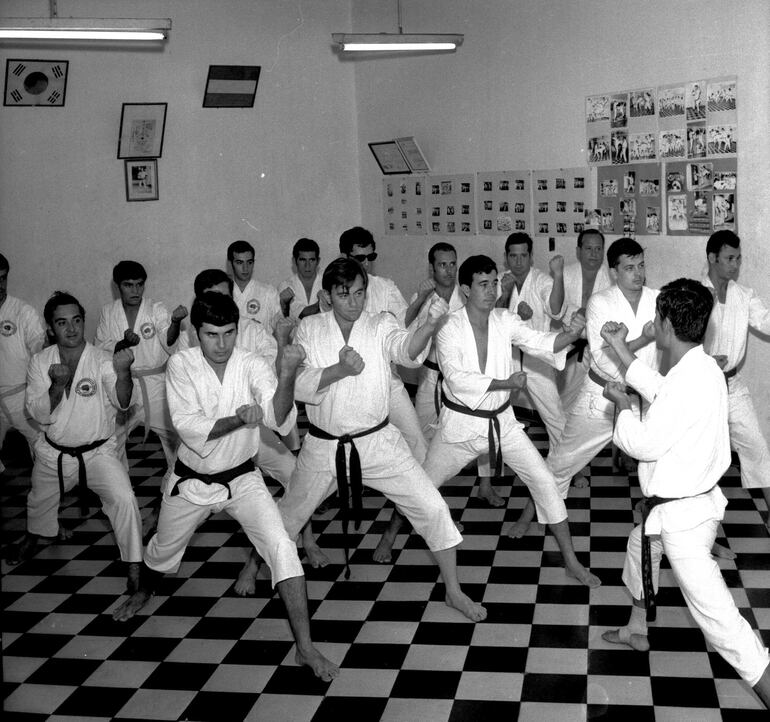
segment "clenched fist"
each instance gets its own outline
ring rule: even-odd
[[[287,287],[282,290],[279,295],[279,299],[282,304],[289,304],[293,299],[295,295],[294,292],[291,288]]]
[[[431,301],[428,311],[428,323],[435,324],[449,313],[449,306],[447,302],[438,296],[436,296]]]
[[[129,371],[130,367],[134,360],[134,354],[129,348],[125,348],[116,351],[113,355],[113,366],[117,374]]]
[[[527,374],[523,371],[513,373],[508,379],[510,390],[517,390],[526,388],[527,380]]]
[[[180,304],[173,311],[171,315],[171,319],[172,323],[178,324],[185,318],[188,316],[188,310],[185,306]]]
[[[555,255],[550,259],[549,264],[549,269],[552,276],[563,275],[564,267],[564,259],[562,255]]]
[[[628,329],[624,323],[620,323],[609,321],[604,323],[600,331],[601,337],[611,346],[615,343],[623,342],[627,339]]]
[[[64,387],[72,379],[72,373],[69,367],[64,364],[51,364],[48,370],[48,374],[51,379],[54,386]]]
[[[532,318],[533,314],[533,310],[526,302],[522,301],[518,304],[516,311],[522,320],[526,321]]]
[[[291,344],[284,347],[281,357],[281,370],[291,373],[295,372],[304,360],[306,356],[304,349],[298,345]]]
[[[352,347],[345,345],[340,349],[339,356],[339,364],[346,376],[358,375],[363,371],[365,364],[362,358]]]
[[[435,282],[432,278],[422,279],[419,284],[417,290],[418,297],[419,296],[427,297],[431,294],[435,288]]]
[[[263,415],[261,409],[258,404],[254,404],[250,405],[242,405],[236,409],[236,416],[242,421],[244,425],[252,427],[257,425],[262,419]]]
[[[280,317],[276,323],[273,335],[279,346],[285,346],[289,344],[292,333],[295,327],[293,320],[287,317]]]

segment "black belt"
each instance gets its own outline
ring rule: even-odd
[[[639,505],[642,517],[641,530],[641,562],[643,593],[646,611],[646,620],[653,623],[656,618],[656,607],[655,594],[652,576],[651,549],[649,536],[645,532],[646,521],[651,511],[659,505],[687,498],[694,498],[710,493],[714,487],[707,491],[692,497],[668,498],[655,496],[643,497]]]
[[[237,466],[223,471],[209,474],[196,471],[186,465],[181,460],[177,459],[174,466],[174,473],[180,477],[173,484],[169,493],[171,497],[179,494],[179,490],[178,485],[186,480],[197,479],[207,485],[216,484],[222,485],[227,489],[228,499],[232,498],[231,490],[229,484],[231,481],[244,474],[249,473],[255,470],[255,466],[252,459],[248,459]]]
[[[734,368],[728,371],[723,373],[725,380],[726,383],[732,378],[736,376],[738,371],[738,367],[734,367]]]
[[[502,471],[502,455],[500,437],[500,425],[497,416],[506,410],[510,405],[510,399],[497,409],[491,410],[478,409],[474,410],[464,405],[451,401],[442,392],[442,401],[444,405],[453,410],[460,413],[489,420],[488,429],[489,454],[490,460],[494,457],[494,477],[499,478]],[[495,433],[497,437],[497,449],[495,445]]]
[[[88,506],[86,502],[87,476],[83,454],[96,448],[104,444],[109,439],[100,439],[90,443],[75,447],[71,447],[60,445],[52,441],[46,433],[45,438],[50,446],[60,452],[57,461],[57,471],[60,491],[60,495],[63,499],[64,493],[63,468],[63,455],[66,454],[77,458],[78,464],[78,493],[82,515],[88,514]]]
[[[427,368],[436,371],[438,374],[437,382],[434,391],[434,406],[437,416],[440,414],[442,389],[443,374],[437,362],[430,361],[428,358],[422,364]]]
[[[602,377],[591,368],[589,368],[588,375],[592,381],[603,388],[611,381]],[[641,394],[631,386],[625,384],[625,392],[637,397],[639,401],[639,417],[642,421],[643,410],[642,408],[643,402]],[[614,419],[613,421],[613,429],[614,427]]]
[[[573,346],[568,352],[566,356],[567,360],[577,356],[577,362],[582,363],[585,350],[587,348],[588,344],[587,340],[582,338],[573,342]]]
[[[312,436],[325,440],[337,440],[335,462],[338,490],[342,519],[346,573],[346,578],[350,577],[348,553],[348,521],[352,515],[355,529],[359,529],[362,516],[362,493],[363,489],[360,459],[354,440],[374,433],[386,427],[390,421],[388,416],[384,420],[375,426],[365,430],[351,434],[335,435],[325,431],[309,422],[308,433]],[[345,451],[345,444],[350,444],[350,478],[348,479]]]

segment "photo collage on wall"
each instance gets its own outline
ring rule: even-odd
[[[439,235],[471,235],[476,232],[474,194],[474,174],[457,174],[455,175],[431,175],[426,177],[427,196],[426,201],[426,208],[429,233]]]
[[[665,207],[668,233],[672,235],[709,235],[718,230],[727,229],[737,231],[736,203],[737,199],[737,159],[733,157],[670,162],[665,165],[664,182],[666,197]]]
[[[578,235],[583,229],[587,210],[591,206],[590,193],[590,177],[588,168],[566,168],[562,169],[538,170],[532,171],[533,201],[533,234],[552,237],[572,235]]]
[[[481,234],[506,235],[516,231],[530,232],[531,170],[519,171],[479,172],[477,176],[477,185],[479,230]]]
[[[400,178],[391,177],[383,178],[384,226],[386,235],[425,235],[427,231],[426,205],[425,200],[426,176],[411,176]]]
[[[669,159],[708,158],[735,155],[737,151],[737,78],[727,77],[691,81],[676,84],[590,96],[586,98],[586,119],[587,161],[593,165],[616,165]]]
[[[597,195],[598,195],[596,208],[592,210],[592,223],[597,226],[606,234],[620,234],[631,237],[638,235],[656,235],[662,232],[661,204],[663,196],[661,189],[661,165],[657,163],[642,163],[623,166],[607,166],[598,168]]]

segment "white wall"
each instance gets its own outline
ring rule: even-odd
[[[276,283],[290,272],[291,245],[302,235],[317,239],[326,259],[336,254],[338,232],[360,220],[353,68],[342,64],[331,51],[331,33],[350,23],[347,1],[251,0],[58,0],[60,17],[171,17],[173,23],[170,40],[158,49],[88,48],[81,46],[0,44],[0,68],[8,57],[62,59],[71,61],[64,108],[0,107],[0,222],[2,250],[11,260],[10,291],[41,307],[54,288],[65,288],[79,296],[87,310],[89,332],[94,330],[100,306],[111,298],[111,267],[123,257],[141,261],[149,271],[148,294],[173,305],[191,300],[193,275],[207,266],[224,267],[226,244],[241,237],[257,246],[257,277]],[[160,201],[126,203],[123,161],[116,158],[121,108],[123,102],[168,102],[163,158],[158,161]],[[209,64],[262,65],[254,109],[203,109],[202,102]],[[2,0],[1,16],[47,16],[48,0]]]
[[[371,59],[355,62],[363,220],[380,240],[379,272],[393,277],[408,294],[427,270],[427,250],[437,238],[383,236],[381,175],[366,143],[414,134],[436,173],[586,166],[584,100],[586,95],[733,74],[738,75],[739,151],[739,233],[743,240],[744,265],[741,278],[770,302],[770,249],[765,241],[770,231],[770,146],[768,142],[770,73],[770,4],[764,0],[717,1],[705,0],[488,0],[471,4],[463,0],[403,0],[404,32],[464,32],[465,43],[455,54]],[[647,252],[648,283],[654,287],[679,276],[698,277],[705,263],[705,237],[639,236]],[[746,370],[766,432],[770,432],[770,380],[765,372],[770,347],[763,341],[752,338]],[[353,2],[353,27],[358,32],[396,31],[395,4],[371,0]],[[503,237],[480,235],[471,239],[455,239],[461,257],[480,252],[502,260]],[[557,242],[557,251],[573,259],[574,240]],[[537,264],[546,268],[547,246],[535,250]]]

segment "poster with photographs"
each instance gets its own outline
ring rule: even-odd
[[[519,171],[479,172],[477,176],[477,212],[480,234],[507,235],[515,231],[531,233],[531,170]]]
[[[656,235],[661,233],[662,224],[661,207],[661,164],[638,163],[620,167],[607,166],[598,169],[596,206],[592,211],[591,220],[593,225],[597,225],[606,234],[615,234],[633,237],[637,235]]]
[[[430,175],[425,178],[427,224],[429,234],[448,236],[469,235],[476,233],[474,193],[474,173],[450,175]]]
[[[590,195],[591,181],[589,168],[582,167],[532,171],[533,201],[533,235],[554,237],[563,236],[576,236],[584,229],[585,213],[591,202]]]
[[[657,145],[658,141],[656,88],[646,88],[594,96],[589,96],[586,100],[587,161],[590,165],[620,165],[644,161],[655,161],[657,157]]]
[[[428,219],[426,215],[426,176],[410,176],[408,177],[387,177],[383,179],[383,196],[384,226],[386,235],[425,235],[427,231]]]
[[[737,231],[736,203],[737,199],[737,158],[711,158],[672,162],[665,164],[663,182],[666,195],[666,217],[668,233],[672,235],[698,235],[707,236],[717,230],[728,229]]]

